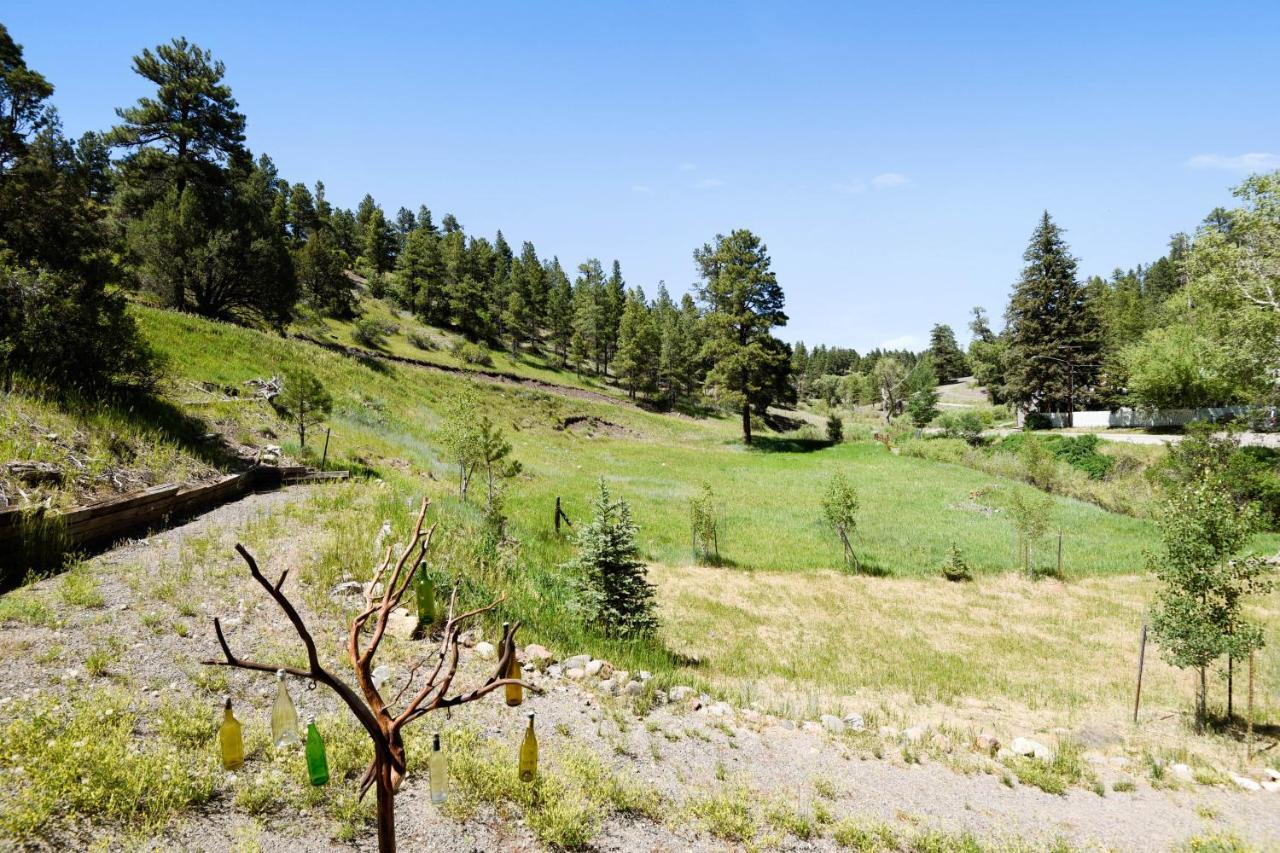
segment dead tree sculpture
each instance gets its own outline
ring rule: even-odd
[[[390,545],[366,590],[363,610],[350,623],[347,648],[359,692],[321,665],[316,643],[293,604],[282,591],[287,569],[273,585],[261,572],[253,556],[239,543],[235,548],[247,564],[251,575],[283,611],[306,648],[308,667],[304,669],[240,659],[229,648],[219,618],[214,619],[215,632],[225,658],[206,660],[201,663],[272,673],[278,670],[328,686],[345,702],[367,732],[374,745],[374,756],[360,783],[361,798],[372,787],[376,788],[379,849],[382,853],[395,851],[394,798],[407,771],[402,733],[404,726],[432,711],[471,702],[507,684],[517,684],[538,693],[539,687],[504,677],[516,652],[514,637],[520,623],[513,623],[501,639],[497,665],[493,674],[474,690],[449,695],[459,662],[459,637],[463,624],[501,604],[502,596],[485,606],[455,616],[457,586],[453,589],[440,644],[434,655],[426,655],[409,669],[406,682],[389,703],[383,699],[373,679],[374,657],[385,634],[389,615],[401,602],[428,549],[435,526],[423,531],[429,500],[424,500],[409,542],[393,563],[393,549]],[[419,674],[434,656],[434,669],[398,712],[393,709],[408,692]],[[362,638],[367,632],[370,636],[362,648]]]

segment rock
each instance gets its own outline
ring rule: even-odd
[[[665,705],[668,701],[668,696],[663,690],[655,690],[652,694],[652,700],[655,705]]]
[[[825,714],[820,716],[820,722],[823,728],[829,732],[837,735],[845,733],[845,724],[840,718],[830,714]]]
[[[787,730],[795,730],[796,726],[795,722],[790,719],[783,719],[780,723],[783,728]]]
[[[907,729],[902,732],[902,736],[909,742],[916,743],[922,740],[924,735],[924,729],[918,726],[914,726]]]
[[[37,486],[44,484],[56,485],[63,483],[63,474],[56,464],[42,462],[19,461],[12,461],[5,464],[5,468],[10,475],[28,485]]]
[[[991,732],[984,731],[975,738],[975,749],[993,756],[1000,747],[1000,743],[997,737]]]
[[[845,716],[843,720],[846,727],[852,731],[857,732],[861,732],[865,730],[865,721],[861,714],[852,713]]]
[[[688,700],[690,710],[697,711],[703,707],[703,703],[700,696],[695,695],[690,697]]]
[[[528,644],[525,648],[524,652],[526,661],[532,663],[534,667],[541,671],[546,669],[553,662],[553,657],[549,650],[543,646],[538,644]]]
[[[679,702],[684,700],[694,693],[693,688],[681,685],[677,686],[671,688],[668,695],[672,702]]]
[[[613,672],[613,668],[607,661],[601,660],[593,660],[584,667],[585,674],[589,677],[609,678]]]
[[[1266,768],[1263,772],[1266,777],[1271,781],[1276,782],[1280,782],[1280,770],[1272,768]]]
[[[1247,791],[1257,791],[1261,790],[1261,785],[1257,782],[1244,776],[1231,775],[1232,782],[1238,787]]]
[[[1028,738],[1016,737],[1011,745],[1012,750],[1016,755],[1025,756],[1031,756],[1044,761],[1048,761],[1052,759],[1052,753],[1049,748],[1039,742]]]
[[[584,669],[591,660],[590,655],[580,654],[569,658],[562,663],[566,670],[577,669]]]
[[[562,674],[563,670],[561,665],[553,664],[547,667],[546,674],[551,678],[559,678]]]
[[[362,594],[364,589],[364,584],[358,581],[347,581],[336,585],[330,592],[330,596],[343,596],[350,595],[352,596]]]
[[[493,644],[486,641],[481,641],[475,645],[474,650],[477,656],[484,660],[489,660],[496,659],[496,650]]]
[[[477,629],[471,628],[459,635],[458,641],[461,646],[470,648],[475,646],[479,638],[479,633]]]
[[[644,692],[644,687],[642,683],[634,680],[628,682],[623,689],[627,695],[638,696]]]
[[[1183,781],[1194,781],[1194,774],[1191,767],[1184,763],[1174,763],[1169,768],[1172,774],[1177,778]]]
[[[578,681],[582,680],[585,676],[585,670],[579,667],[574,667],[565,670],[565,677],[571,680]]]
[[[386,631],[393,636],[403,639],[412,639],[418,627],[418,617],[402,607],[397,607],[388,614]]]
[[[642,682],[646,682],[652,678],[652,674],[650,672],[641,670],[638,675],[638,679]]]
[[[623,670],[615,670],[612,675],[612,676],[619,685],[625,685],[630,679],[630,675],[629,671]]]
[[[1263,790],[1274,793],[1280,792],[1280,781],[1270,780],[1268,781],[1264,781],[1260,784]]]
[[[616,691],[618,686],[613,679],[607,679],[600,682],[598,686],[601,691],[612,696]]]

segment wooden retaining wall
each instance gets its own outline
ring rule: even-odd
[[[79,507],[60,513],[49,513],[12,508],[0,510],[0,567],[24,571],[49,567],[31,564],[73,551],[88,550],[113,543],[129,534],[164,526],[235,500],[250,492],[274,489],[286,484],[347,479],[347,471],[319,471],[302,467],[256,466],[242,473],[225,476],[212,483],[197,485],[165,484],[109,500]],[[37,538],[47,541],[33,542]]]

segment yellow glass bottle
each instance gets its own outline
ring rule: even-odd
[[[430,796],[431,802],[437,805],[445,803],[448,797],[448,780],[446,760],[441,748],[440,735],[436,733],[433,740],[433,746],[428,766],[429,772]]]
[[[506,705],[513,707],[521,705],[523,700],[523,687],[518,684],[509,684],[504,687]],[[514,651],[504,676],[507,679],[520,679],[522,671]],[[505,639],[510,623],[503,623],[503,638]]]
[[[529,722],[519,752],[519,779],[523,782],[532,782],[537,775],[538,753],[537,741],[534,731],[534,713],[529,711],[528,716]]]
[[[222,761],[225,768],[229,770],[235,770],[241,767],[244,761],[244,750],[241,725],[234,715],[232,709],[232,700],[228,697],[225,702],[224,713],[224,718],[219,730],[219,738]]]

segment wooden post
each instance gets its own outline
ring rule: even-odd
[[[1249,657],[1248,676],[1247,721],[1246,743],[1247,761],[1252,761],[1253,743],[1254,692],[1255,653],[1251,652]]]
[[[1145,655],[1145,648],[1147,640],[1147,625],[1144,624],[1141,631],[1140,642],[1140,650],[1137,673],[1137,683],[1134,706],[1133,721],[1136,725],[1138,721],[1142,684]]]
[[[557,495],[555,506],[555,512],[554,525],[555,531],[558,535],[560,533],[561,507],[561,498]]]
[[[1228,659],[1227,688],[1228,692],[1227,705],[1227,719],[1229,723],[1233,718],[1233,659],[1229,654]]]
[[[323,450],[320,469],[325,471],[327,459],[327,453],[331,430],[330,428],[326,428],[326,435]]]
[[[1063,533],[1060,528],[1058,532],[1057,551],[1057,573],[1060,577],[1063,571],[1062,556]]]

